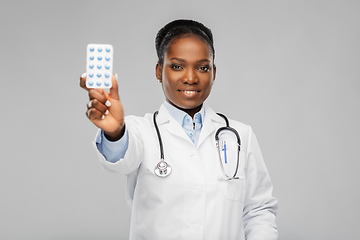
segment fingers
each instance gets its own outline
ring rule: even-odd
[[[88,102],[87,107],[86,115],[92,123],[101,128],[106,125],[102,126],[102,120],[108,115],[112,117],[111,120],[123,119],[123,115],[122,104],[121,106],[118,90],[117,78],[117,74],[112,75],[112,86],[109,93],[103,89],[94,88],[86,88],[86,72],[80,76],[80,86],[88,92],[89,97],[90,101]],[[108,123],[106,126],[108,128],[111,127]],[[115,108],[110,107],[115,104]],[[112,132],[112,129],[108,130]]]
[[[99,109],[94,108],[90,108],[86,113],[87,117],[91,120],[89,121],[95,122],[93,121],[103,119],[106,117],[104,116],[108,114],[108,112],[107,110],[106,112],[107,114],[105,114],[98,110]]]
[[[104,116],[109,114],[108,107],[110,106],[110,102],[107,99],[105,95],[105,91],[101,89],[90,89],[89,92],[89,96],[90,100],[87,106],[88,107],[87,114],[87,115],[90,120],[104,118]]]
[[[89,93],[89,99],[91,100],[96,99],[102,103],[102,105],[103,103],[104,105],[107,100],[107,98],[106,97],[103,89],[89,89],[88,95]]]
[[[108,115],[109,113],[109,111],[106,105],[106,102],[105,105],[100,102],[96,99],[92,99],[94,100],[90,100],[87,106],[88,108],[88,110],[92,108],[94,108],[101,112],[104,115]]]
[[[83,73],[80,77],[80,84],[79,84],[81,88],[86,89],[84,90],[89,91],[90,89],[86,87],[86,76],[87,78],[86,73]]]
[[[106,102],[104,103],[95,98],[94,98],[88,102],[87,107],[88,109],[86,113],[87,117],[93,122],[96,119],[104,119],[106,115],[109,115],[110,111],[109,113],[108,107],[110,106],[110,102],[106,100]]]
[[[118,86],[117,82],[117,78],[118,78],[117,74],[114,74],[112,77],[112,88],[111,86],[109,96],[114,99],[117,100],[119,100]]]

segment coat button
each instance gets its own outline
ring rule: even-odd
[[[192,226],[193,231],[199,231],[200,229],[200,225],[196,224],[194,226],[193,224],[193,228]]]
[[[200,185],[199,185],[196,187],[196,191],[200,193],[203,191],[203,187]]]

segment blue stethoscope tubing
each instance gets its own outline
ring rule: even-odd
[[[157,176],[161,177],[165,177],[169,175],[171,173],[172,169],[170,165],[166,162],[165,163],[164,156],[163,145],[160,132],[156,121],[156,117],[158,113],[158,111],[156,111],[153,115],[153,120],[156,131],[158,138],[160,150],[160,161],[156,166],[154,171]],[[238,150],[237,153],[237,161],[236,170],[233,176],[228,176],[225,171],[222,163],[221,161],[220,152],[219,150],[219,155],[222,169],[224,173],[229,180],[235,179],[239,179],[236,176],[238,170],[239,164],[239,155],[241,147],[241,140],[239,135],[237,131],[233,128],[229,126],[229,122],[226,116],[220,113],[216,113],[226,121],[226,127],[220,127],[217,131],[215,135],[215,139],[218,147],[219,147],[219,135],[221,131],[225,130],[229,130],[234,133],[237,139]]]

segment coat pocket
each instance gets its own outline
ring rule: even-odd
[[[221,186],[221,190],[228,200],[243,202],[244,202],[245,194],[246,181],[244,171],[245,173],[245,164],[246,166],[245,157],[245,153],[244,151],[240,151],[239,156],[239,164],[236,176],[239,178],[237,179],[229,180],[225,180],[224,174],[222,171],[222,177],[220,185]]]
[[[238,179],[228,180],[223,180],[221,183],[221,189],[223,193],[228,200],[243,202],[244,201],[245,193],[245,180],[242,178]]]

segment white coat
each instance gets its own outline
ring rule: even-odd
[[[180,125],[169,113],[163,104],[159,110],[157,121],[163,142],[165,161],[172,166],[172,173],[163,179],[154,174],[154,169],[160,158],[159,144],[152,118],[154,114],[147,114],[143,117],[128,116],[125,120],[129,136],[129,146],[124,158],[114,163],[109,162],[98,152],[101,162],[105,169],[126,174],[127,178],[126,189],[126,196],[132,210],[131,216],[130,239],[171,240],[179,239],[192,240],[230,240],[234,239],[241,240],[272,240],[277,239],[275,217],[277,210],[277,201],[272,195],[272,185],[255,136],[252,131],[251,127],[239,122],[230,120],[230,126],[236,129],[241,137],[240,169],[238,173],[239,179],[228,181],[223,176],[214,137],[217,129],[225,125],[224,119],[220,117],[209,107],[205,105],[205,116],[197,148],[192,142]]]

